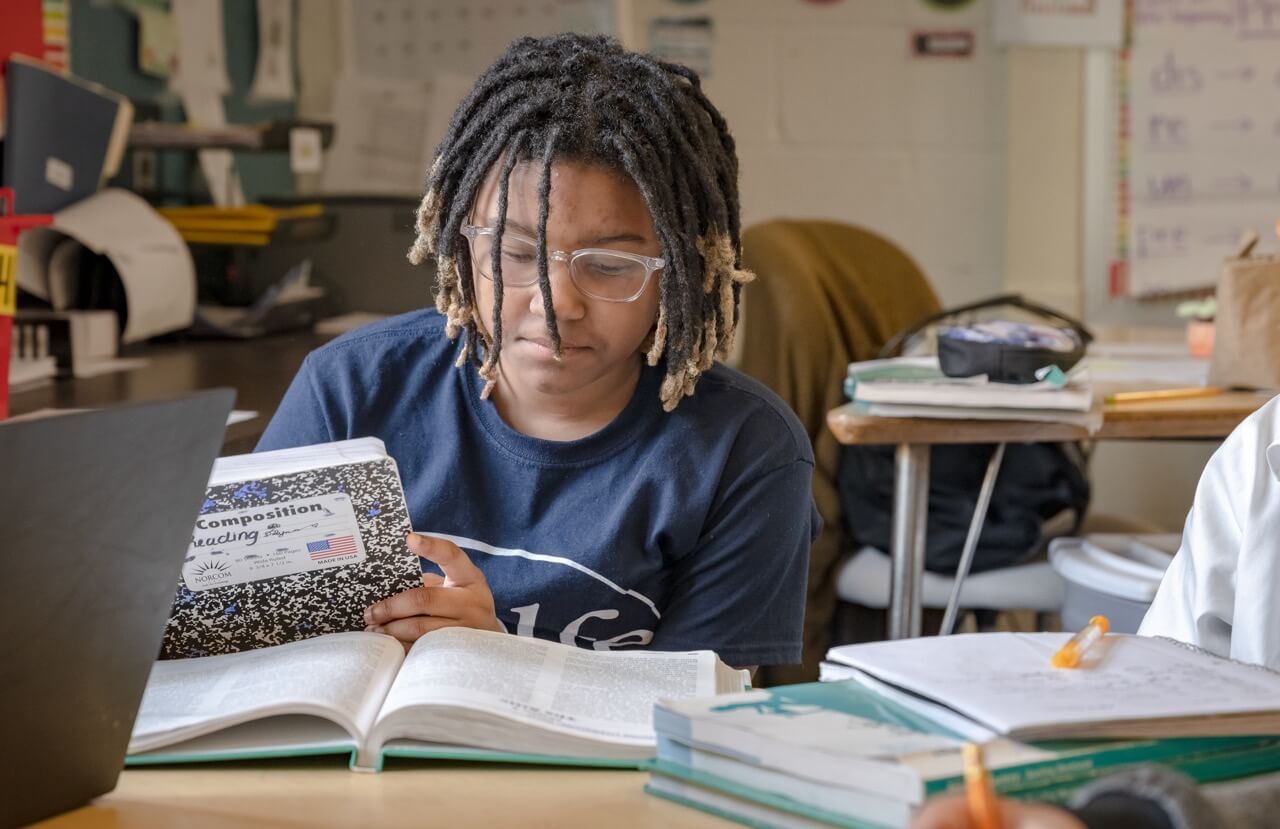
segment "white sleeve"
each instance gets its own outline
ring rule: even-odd
[[[1271,489],[1276,486],[1266,459],[1267,444],[1274,429],[1272,421],[1280,416],[1280,407],[1274,399],[1235,429],[1209,461],[1198,484],[1179,549],[1140,628],[1139,634],[1165,636],[1190,643],[1224,656],[1230,655],[1237,569],[1258,488]]]

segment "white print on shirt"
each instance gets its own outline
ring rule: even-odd
[[[625,589],[601,574],[580,563],[564,557],[535,553],[524,550],[498,547],[470,538],[439,533],[421,533],[429,536],[449,541],[462,548],[491,555],[514,557],[568,567],[588,576],[622,596],[637,600],[644,605],[656,620],[661,618],[661,614],[651,599],[631,589]],[[619,610],[606,608],[584,613],[567,624],[560,634],[560,642],[574,646],[579,638],[590,639],[581,635],[581,628],[593,618],[604,621],[616,619],[620,616]],[[647,645],[653,638],[653,630],[636,629],[603,640],[592,640],[592,647],[597,650],[609,650],[619,647],[633,647]],[[510,609],[517,617],[517,635],[533,637],[540,603]]]

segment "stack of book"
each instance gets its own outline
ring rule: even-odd
[[[984,376],[957,378],[944,375],[936,357],[906,357],[853,363],[849,366],[845,386],[846,396],[853,401],[858,414],[897,417],[1053,422],[1082,426],[1092,432],[1102,425],[1101,400],[1094,395],[1087,371],[1081,366],[1065,374],[1054,368],[1042,381],[1026,384],[994,383]]]
[[[1156,762],[1177,768],[1199,781],[1227,780],[1280,769],[1280,674],[1214,657],[1167,640],[1112,635],[1090,664],[1079,670],[1053,669],[1049,659],[1068,638],[1067,634],[975,634],[833,648],[827,658],[849,669],[852,680],[752,690],[728,696],[660,702],[654,713],[659,748],[647,789],[651,794],[757,827],[841,826],[856,829],[905,826],[927,797],[963,789],[963,744],[982,742],[997,793],[1007,797],[1060,801],[1094,777],[1137,764]]]

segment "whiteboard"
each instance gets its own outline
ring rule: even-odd
[[[1280,3],[1273,0],[1134,0],[1131,48],[1121,57],[1118,123],[1119,131],[1121,254],[1128,262],[1128,291],[1131,296],[1144,297],[1214,286],[1222,258],[1232,255],[1247,228],[1267,237],[1280,215]]]

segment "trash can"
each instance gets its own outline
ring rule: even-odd
[[[1112,631],[1128,633],[1136,632],[1182,539],[1176,534],[1141,535],[1097,534],[1083,537],[1067,537],[1055,539],[1049,544],[1049,558],[1052,566],[1065,581],[1062,623],[1065,630],[1080,630],[1094,614],[1107,616]]]

